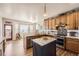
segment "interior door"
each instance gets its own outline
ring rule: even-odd
[[[12,40],[12,25],[10,24],[4,24],[4,36],[6,39],[6,41],[11,40]]]

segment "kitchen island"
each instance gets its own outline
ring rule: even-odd
[[[27,35],[24,40],[24,48],[27,49],[28,49],[32,47],[32,40],[34,39],[44,37],[42,36],[49,37],[53,37],[53,35],[45,34],[36,34],[34,35]]]
[[[66,36],[62,36],[65,37],[64,42],[64,43],[63,47],[58,45],[55,45],[58,47],[65,48],[63,49],[68,50],[76,53],[79,54],[79,35],[75,36],[68,35]],[[44,34],[41,34],[37,35],[32,35],[26,36],[25,41],[23,42],[27,43],[25,45],[26,48],[25,49],[29,48],[33,46],[32,44],[32,40],[33,40],[41,38],[45,36],[45,37],[49,37],[57,39],[57,36],[56,35]]]
[[[33,56],[56,56],[56,39],[55,38],[47,37],[43,37],[36,39],[32,40],[33,44]]]

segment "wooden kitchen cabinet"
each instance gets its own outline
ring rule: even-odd
[[[79,27],[79,11],[77,11],[75,12],[76,18],[76,29],[78,29]]]
[[[55,29],[56,27],[55,23],[55,19],[52,19],[52,24],[51,25],[52,29]]]
[[[78,14],[77,10],[74,14],[75,18],[75,29],[78,29]]]
[[[73,11],[73,25],[74,29],[78,29],[79,23],[79,11],[75,11],[74,13]]]
[[[52,25],[50,24],[52,24],[52,20],[50,18],[49,21],[49,29],[51,30],[52,29]]]
[[[60,17],[57,17],[56,20],[56,25],[60,25],[58,24],[62,21],[60,21]]]
[[[45,19],[44,21],[44,26],[45,30],[47,26],[47,21]]]
[[[78,25],[77,24],[79,30],[79,10],[77,13],[77,23]]]
[[[47,29],[49,29],[49,18],[47,21]]]
[[[46,19],[48,20],[44,20],[44,24],[45,28],[50,29],[50,30],[55,29],[56,25],[55,27],[55,19]]]
[[[60,21],[61,23],[66,24],[66,15],[62,15],[64,16],[59,16],[61,17]]]
[[[49,24],[47,19],[43,21],[45,22],[44,23],[45,29],[48,29]]]
[[[72,51],[76,53],[79,53],[79,39],[70,38],[66,38],[66,49]]]
[[[60,22],[64,24],[67,24],[66,28],[69,30],[79,29],[79,10],[73,10],[66,13],[62,14],[61,14],[58,16],[51,18],[46,19],[46,20],[48,24],[48,25],[45,26],[49,29],[53,29],[54,28],[55,30],[56,26],[58,26]]]
[[[67,14],[67,29],[71,30],[75,29],[75,23],[74,14],[72,12],[71,14]]]
[[[58,16],[56,19],[56,25],[59,25],[59,23],[67,24],[67,19],[66,15],[61,15],[63,16]]]

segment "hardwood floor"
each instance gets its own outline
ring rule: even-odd
[[[59,56],[77,56],[78,54],[68,51],[65,50],[60,48],[56,48],[56,55]]]
[[[8,41],[6,44],[5,52],[5,56],[32,56],[33,55],[32,51],[33,53],[32,48],[29,49],[25,51],[23,47],[23,40],[17,40],[15,41]],[[64,49],[56,48],[56,55],[59,56],[76,56],[78,55],[72,52],[63,50]]]
[[[56,48],[56,55],[59,56],[77,56],[77,54],[72,52],[63,50],[64,49]],[[25,55],[29,56],[32,56],[33,55],[32,50],[32,48],[30,48],[29,50],[28,48],[28,53]]]
[[[5,56],[24,56],[25,54],[23,46],[23,41],[21,40],[18,40],[14,41],[8,41],[6,44],[5,52]]]

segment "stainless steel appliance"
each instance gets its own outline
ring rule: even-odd
[[[65,43],[64,39],[65,41],[65,37],[67,34],[67,30],[65,29],[65,25],[64,27],[61,23],[57,28],[57,37],[56,44],[60,47],[64,47],[64,41]]]

